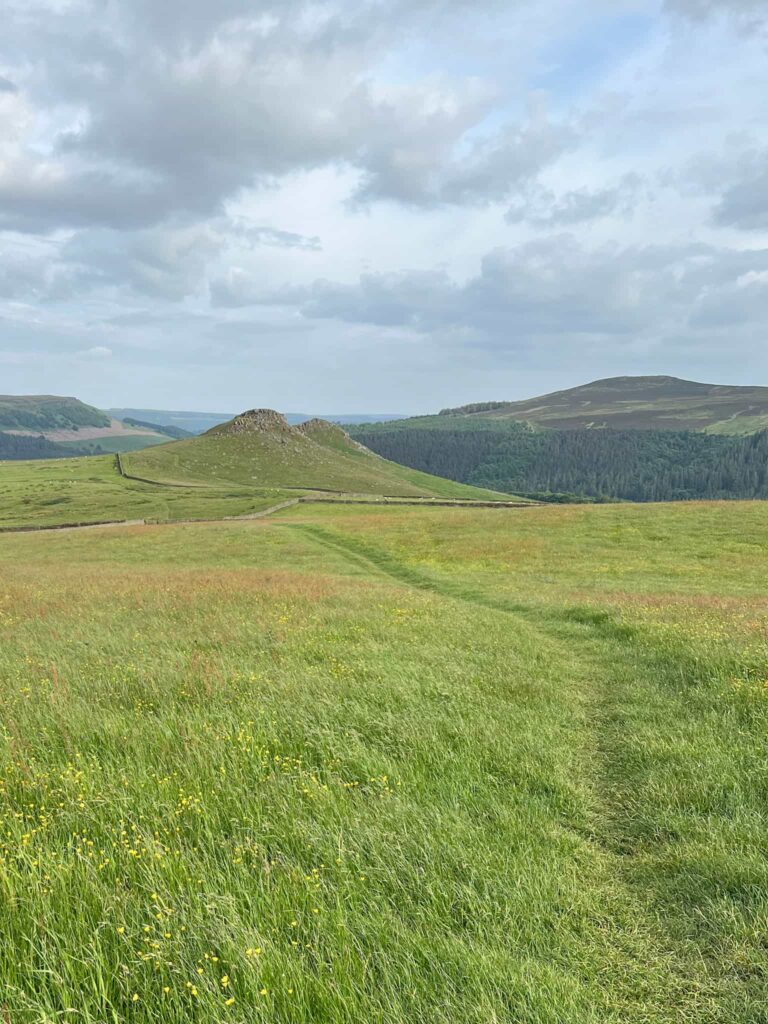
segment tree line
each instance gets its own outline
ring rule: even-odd
[[[73,450],[69,450],[48,440],[41,436],[17,435],[0,432],[0,460],[27,460],[72,457],[82,453]]]
[[[595,500],[659,501],[732,498],[768,498],[768,431],[741,437],[729,437],[690,432],[591,430],[536,430],[518,422],[500,429],[466,431],[424,428],[356,429],[355,438],[386,458],[420,470],[478,486],[554,500],[584,497]]]

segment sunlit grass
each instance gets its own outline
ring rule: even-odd
[[[500,510],[300,508],[254,523],[0,537],[0,1005],[13,1024],[44,1021],[435,1022],[755,1024],[765,1020],[768,916],[766,545],[763,505]]]
[[[248,488],[229,486],[163,488],[121,478],[114,456],[94,456],[84,458],[22,462],[0,462],[0,528],[41,527],[70,524],[134,520],[212,519],[249,514],[269,507],[297,494],[275,488]]]

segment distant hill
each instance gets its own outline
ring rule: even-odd
[[[420,495],[478,499],[501,498],[499,493],[467,486],[406,468],[378,457],[347,436],[343,430],[328,422],[314,420],[301,427],[290,426],[285,417],[272,410],[259,409],[244,413],[198,437],[128,454],[122,460],[125,472],[146,481],[177,484],[234,484],[252,487],[287,487],[382,495],[416,496]]]
[[[111,408],[106,410],[108,414],[117,419],[123,421],[130,419],[152,423],[164,427],[177,427],[193,435],[202,433],[217,425],[226,422],[232,418],[235,413],[217,413],[131,408]]]
[[[157,433],[174,440],[178,440],[194,436],[194,433],[177,426],[167,425],[162,425],[135,419],[131,417],[125,417],[122,421],[125,426],[132,427],[144,428]]]
[[[110,417],[105,413],[74,398],[45,395],[41,396],[0,396],[0,431],[20,431],[38,434],[62,430],[77,430],[84,427],[110,427]]]
[[[234,418],[234,413],[221,413],[125,408],[114,408],[106,411],[118,420],[134,419],[162,426],[178,427],[192,434],[199,434]],[[319,414],[322,418],[331,422],[349,424],[384,422],[405,418],[403,415],[383,413],[379,414],[348,413],[350,414]],[[290,425],[298,425],[312,418],[314,414],[296,413],[286,413],[285,417]]]
[[[0,396],[0,430],[17,437],[38,440],[42,438],[54,447],[49,447],[33,444],[28,445],[29,458],[46,458],[64,455],[90,455],[135,450],[149,445],[166,443],[170,437],[190,436],[186,432],[157,427],[150,423],[124,422],[74,398],[55,396]]]
[[[524,421],[559,430],[611,427],[616,430],[644,430],[701,431],[720,434],[746,435],[768,428],[768,387],[749,387],[700,383],[667,376],[609,378],[519,402],[484,402],[441,411],[440,416],[498,423],[503,420]]]

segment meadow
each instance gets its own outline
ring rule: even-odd
[[[109,455],[74,458],[0,462],[0,531],[138,520],[165,522],[190,520],[207,521],[250,515],[303,495],[327,496],[328,487],[316,491],[298,482],[312,475],[274,473],[268,464],[254,477],[254,468],[242,451],[212,453],[206,438],[200,438],[191,447],[181,443],[157,446],[154,461],[136,464],[124,456]],[[526,502],[515,496],[480,490],[394,466],[370,455],[362,459],[362,472],[353,456],[345,457],[353,472],[344,464],[339,478],[344,490],[331,492],[347,498],[382,500],[387,490],[404,492],[404,498]],[[176,466],[178,449],[192,453],[197,471],[180,482],[173,474],[157,480],[150,474],[162,467]],[[149,479],[139,477],[139,472],[150,472]],[[377,471],[372,474],[366,464],[372,463]],[[322,465],[323,449],[313,446],[319,453]],[[229,473],[241,479],[227,479]],[[285,486],[274,482],[285,479]]]
[[[0,1016],[16,1024],[62,1021],[444,1024],[762,1024],[768,1020],[768,760],[768,519],[761,503],[688,503],[676,505],[535,507],[511,510],[298,506],[257,521],[0,536]]]
[[[10,462],[0,462],[0,530],[143,519],[154,521],[193,519],[212,519],[251,514],[273,506],[281,501],[295,496],[296,492],[273,487],[249,488],[234,485],[174,487],[161,487],[121,477],[114,455],[69,459]]]

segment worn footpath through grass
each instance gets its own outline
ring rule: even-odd
[[[270,522],[0,538],[0,750],[0,1003],[14,1022],[66,1019],[160,1021],[602,1022],[765,1021],[766,841],[764,647],[758,618],[733,611],[753,598],[757,576],[721,581],[718,563],[669,592],[673,563],[647,536],[667,530],[722,546],[709,506],[690,506],[690,521],[592,520],[592,566],[612,558],[611,530],[633,528],[625,557],[637,570],[603,595],[574,559],[548,510],[502,513],[412,509],[298,509]],[[714,637],[683,600],[687,586],[698,602],[710,591],[732,602],[734,628]],[[748,514],[733,524],[734,541],[760,547],[761,525]],[[520,584],[525,575],[553,578],[545,598]],[[484,553],[496,547],[496,570]]]

